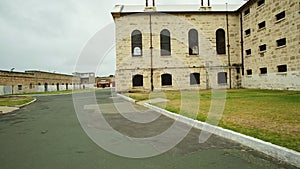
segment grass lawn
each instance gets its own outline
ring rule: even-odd
[[[0,96],[0,106],[5,106],[12,107],[22,105],[30,102],[35,99],[31,97],[21,96]]]
[[[226,100],[225,109],[219,124],[219,126],[228,129],[270,142],[282,146],[298,151],[300,151],[300,91],[287,91],[267,90],[245,89],[226,90]],[[190,117],[195,117],[201,121],[206,121],[211,103],[211,91],[201,91],[198,92],[192,91],[184,91],[191,95],[189,97],[185,97],[191,106],[196,105],[199,100],[192,98],[200,97],[200,105],[198,114],[192,114],[188,112],[187,108],[181,108],[181,94],[177,91],[167,91],[163,94],[165,98],[170,100],[166,103],[153,104],[175,113],[180,113]],[[149,93],[131,93],[127,96],[140,101],[149,99]],[[161,92],[156,94],[151,94],[151,98],[162,97]]]

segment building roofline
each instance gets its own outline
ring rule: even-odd
[[[116,5],[113,9],[111,13],[113,16],[117,15],[126,14],[147,13],[238,13],[250,4],[251,4],[256,1],[254,0],[249,0],[243,4],[239,5],[228,5],[229,9],[226,9],[226,5],[220,5],[204,6],[200,6],[197,9],[197,5],[163,5],[155,7],[150,7],[149,6],[150,10],[145,10],[145,6],[139,5]],[[174,10],[176,6],[178,9],[182,8],[186,8],[185,9],[179,10]],[[129,10],[131,9],[126,9],[126,7],[129,7],[133,9]],[[164,10],[164,8],[166,8],[169,10]],[[152,10],[150,9],[153,8]]]

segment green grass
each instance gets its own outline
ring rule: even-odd
[[[34,100],[35,99],[31,97],[19,96],[1,96],[0,99],[0,106],[6,106],[10,107],[19,106],[30,102]]]
[[[226,90],[226,100],[225,109],[219,122],[219,126],[228,129],[270,142],[282,146],[298,151],[300,151],[300,91],[286,91],[268,90],[246,89],[238,89],[234,90]],[[184,98],[187,102],[187,106],[181,107],[181,99],[183,96],[177,91],[170,91],[164,92],[165,97],[169,100],[167,103],[160,103],[155,105],[175,113],[184,112],[183,115],[190,117],[194,117],[201,121],[206,121],[211,104],[211,91],[205,90],[198,93],[194,91],[185,91]],[[145,100],[149,99],[149,93],[132,93],[127,95],[137,100]],[[200,106],[197,114],[189,113],[189,108],[198,104],[197,97],[200,97]],[[151,94],[151,98],[155,98],[155,95],[163,95],[161,94]],[[209,115],[214,115],[212,111]]]

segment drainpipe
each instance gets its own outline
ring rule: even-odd
[[[232,85],[231,82],[232,84],[231,73],[231,65],[230,50],[230,40],[229,35],[230,37],[229,30],[229,26],[228,11],[228,5],[226,2],[226,17],[227,33],[227,40],[228,56],[228,61],[229,73],[229,77],[230,89],[232,89]]]
[[[240,23],[241,31],[240,29],[241,33],[241,54],[242,68],[242,74],[244,77],[244,51],[243,53],[244,49],[244,45],[243,30],[243,23],[242,12],[240,12]]]
[[[150,50],[151,66],[150,70],[151,72],[151,89],[152,93],[154,91],[153,78],[153,40],[152,25],[152,17],[151,13],[149,13],[150,21],[149,20],[150,32]],[[154,0],[153,0],[153,4],[154,4]]]

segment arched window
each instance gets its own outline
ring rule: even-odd
[[[219,72],[218,75],[218,84],[227,84],[227,72]]]
[[[171,54],[171,43],[170,32],[166,29],[165,29],[161,31],[160,36],[160,40],[161,52],[161,56],[170,56]]]
[[[131,35],[132,51],[132,56],[142,56],[142,33],[138,30],[134,30]]]
[[[189,55],[198,55],[199,53],[198,35],[198,31],[194,29],[191,29],[188,34],[189,48]]]
[[[200,84],[200,73],[191,73],[190,76],[190,85]]]
[[[143,85],[143,75],[137,75],[133,76],[133,77],[132,81],[133,87],[142,87]]]
[[[164,86],[171,86],[172,84],[172,75],[170,74],[165,74],[161,75],[161,85]]]
[[[226,48],[225,35],[225,31],[222,29],[218,29],[216,32],[216,44],[217,54],[226,54]]]

